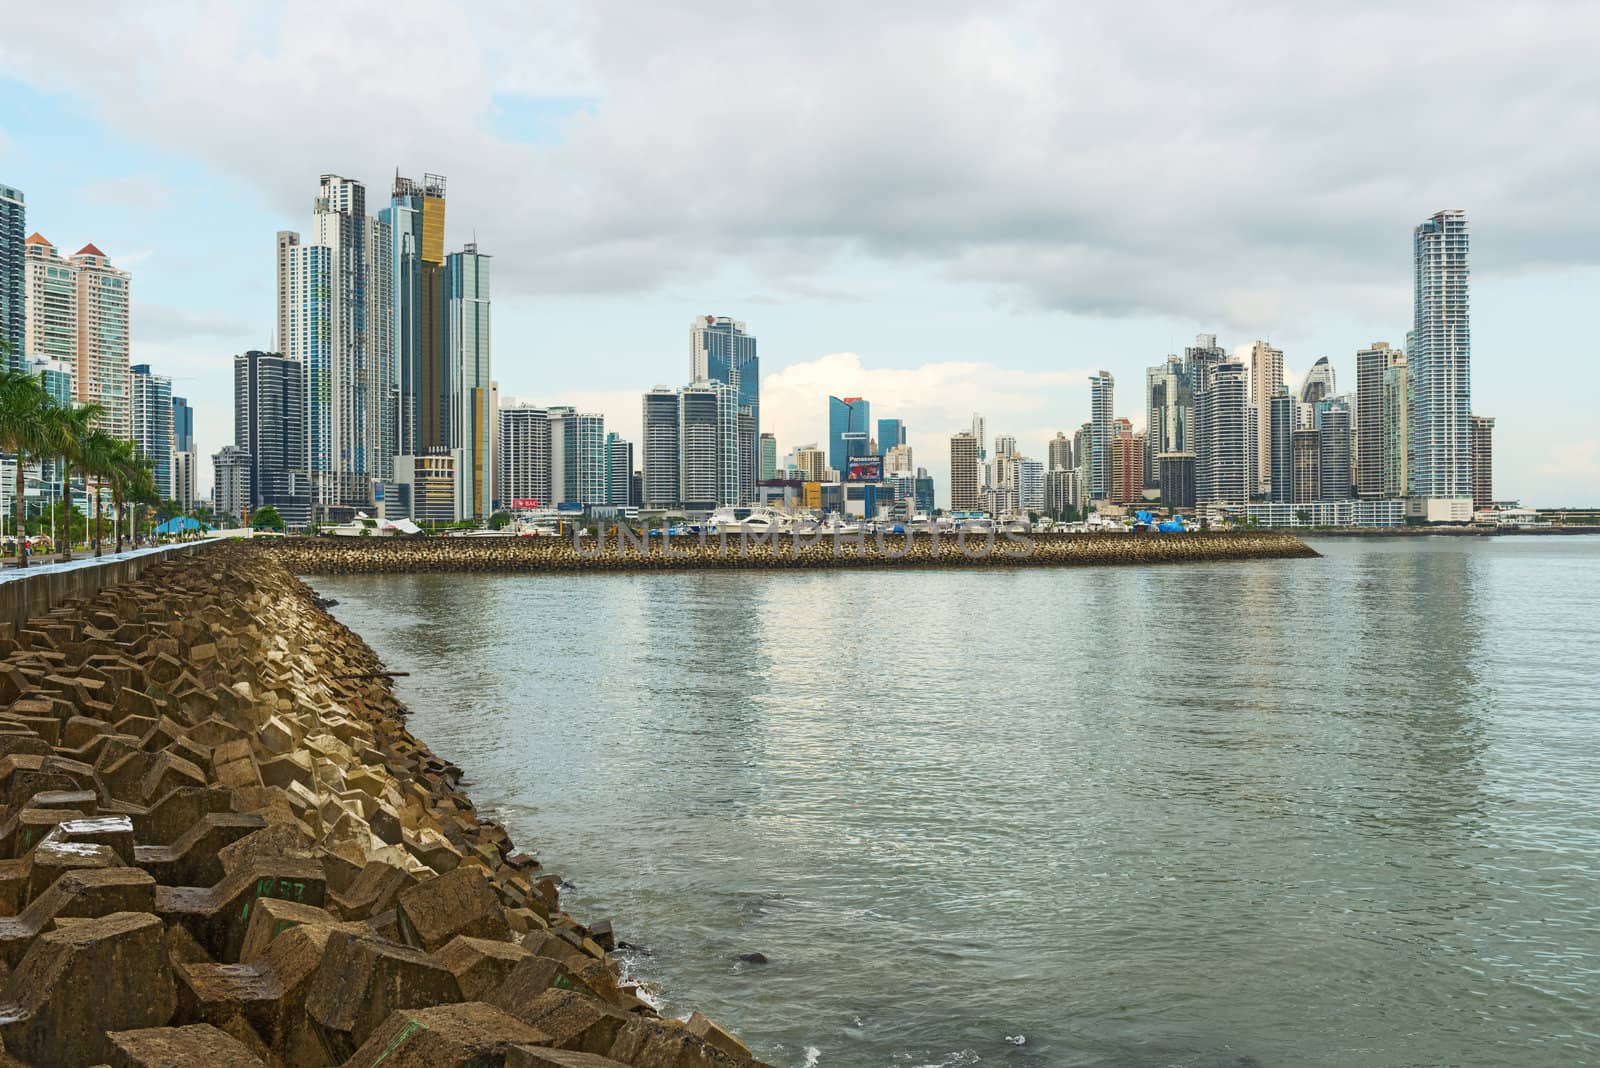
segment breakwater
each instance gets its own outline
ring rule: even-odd
[[[280,559],[296,574],[412,573],[417,572],[548,572],[885,567],[990,567],[1079,566],[1206,562],[1251,559],[1316,557],[1317,553],[1294,535],[1278,531],[1132,535],[1128,534],[931,535],[825,535],[629,537],[610,530],[601,538],[299,538],[263,543],[256,548]]]
[[[138,575],[0,629],[0,1062],[46,1068],[86,1065],[457,1066],[464,1068],[605,1068],[617,1065],[734,1068],[756,1064],[740,1041],[698,1013],[683,1021],[661,1019],[613,959],[610,923],[581,923],[560,909],[559,879],[475,808],[460,786],[461,771],[413,737],[381,663],[360,638],[328,616],[285,566],[292,557],[224,543],[145,566]]]

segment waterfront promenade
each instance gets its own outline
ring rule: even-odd
[[[6,1063],[48,1068],[91,1065],[362,1066],[504,1065],[525,1068],[602,1068],[619,1064],[737,1068],[755,1063],[742,1043],[702,1016],[665,1021],[621,971],[608,922],[581,923],[560,909],[560,880],[493,820],[481,818],[459,784],[462,772],[411,735],[383,666],[360,638],[328,616],[277,555],[243,543],[208,543],[70,570],[117,581],[84,581],[20,621],[0,622],[0,1048]],[[49,591],[42,573],[0,587]]]

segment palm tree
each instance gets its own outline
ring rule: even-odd
[[[0,451],[8,452],[15,458],[16,470],[15,495],[15,514],[17,566],[24,568],[27,564],[25,525],[25,468],[28,457],[42,454],[49,449],[45,412],[51,401],[38,378],[28,373],[8,369],[0,372]]]
[[[93,424],[103,413],[104,409],[99,404],[87,404],[76,407],[55,404],[46,409],[46,427],[51,452],[62,460],[63,512],[67,534],[59,548],[61,560],[70,560],[72,549],[71,525],[73,512],[71,480],[74,464],[79,468],[79,473],[88,476],[86,451],[93,433]]]
[[[117,534],[114,552],[121,552],[123,540],[127,533],[125,524],[121,522],[124,507],[137,481],[138,457],[132,442],[112,438],[105,474],[112,492],[113,514],[117,519]]]
[[[90,475],[94,476],[95,484],[92,500],[93,544],[97,558],[103,554],[101,523],[102,500],[104,486],[114,476],[119,441],[103,431],[97,429],[91,431],[83,443],[79,464],[87,480]]]

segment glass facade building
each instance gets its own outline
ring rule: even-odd
[[[841,473],[847,470],[850,458],[868,454],[871,431],[870,403],[861,397],[829,397],[829,421],[828,462],[830,467]]]

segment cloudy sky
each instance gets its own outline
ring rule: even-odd
[[[195,404],[202,453],[231,440],[231,354],[271,343],[273,232],[307,227],[319,173],[366,179],[374,211],[394,173],[447,175],[449,245],[474,239],[495,258],[494,366],[503,394],[603,410],[611,427],[636,439],[641,390],[685,381],[689,319],[708,312],[746,319],[762,345],[764,422],[785,449],[824,437],[826,394],[867,395],[877,415],[905,418],[918,459],[944,481],[950,435],[978,411],[1040,458],[1049,436],[1088,417],[1087,375],[1103,367],[1118,378],[1118,411],[1142,423],[1142,369],[1208,331],[1232,347],[1264,336],[1283,349],[1292,378],[1324,354],[1352,386],[1355,350],[1376,339],[1402,343],[1410,321],[1410,227],[1438,208],[1465,207],[1473,227],[1474,411],[1498,417],[1496,492],[1541,505],[1600,502],[1600,376],[1592,320],[1600,274],[1600,215],[1591,208],[1600,158],[1600,6],[1592,4],[1111,4],[483,2],[449,7],[389,0],[379,3],[28,5],[8,13],[0,48],[0,180],[26,191],[30,226],[70,252],[91,240],[134,274],[134,357],[169,373]]]

